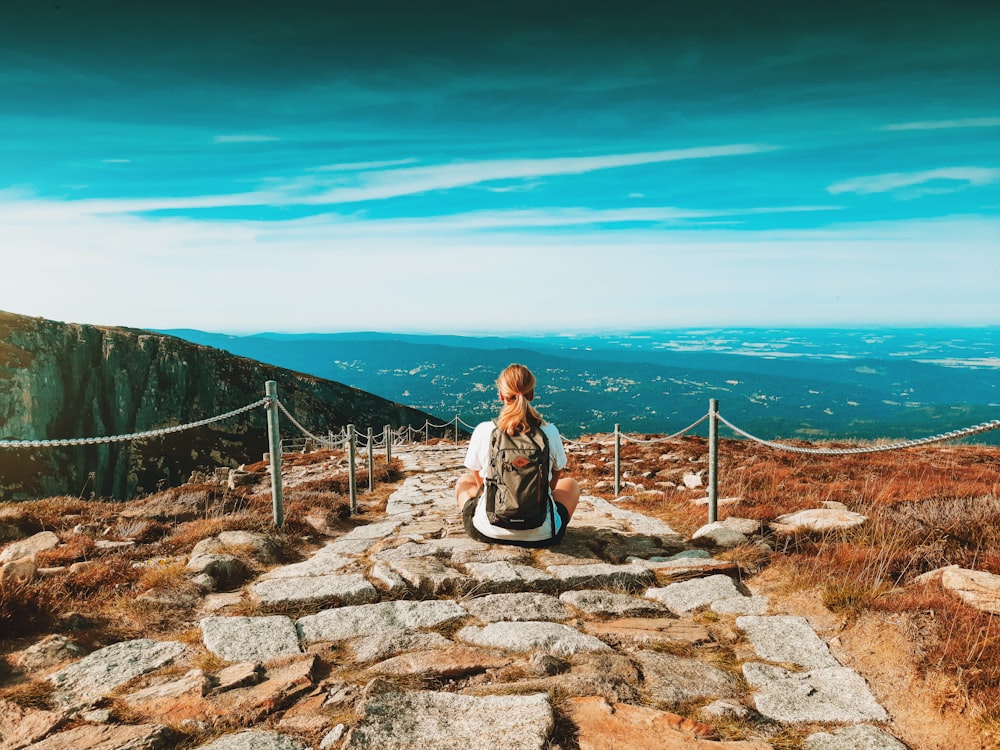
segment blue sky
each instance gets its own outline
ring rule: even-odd
[[[560,331],[763,325],[993,325],[1000,323],[1000,9],[996,2],[884,2],[519,2],[128,2],[124,0],[3,0],[0,17],[0,310],[84,323],[225,331]]]

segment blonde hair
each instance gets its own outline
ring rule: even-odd
[[[544,423],[544,419],[529,403],[534,397],[535,377],[525,365],[513,363],[503,370],[496,381],[499,395],[504,404],[497,419],[497,427],[511,436],[534,429]]]

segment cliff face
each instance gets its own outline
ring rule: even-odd
[[[132,329],[69,324],[0,312],[0,439],[33,440],[122,435],[192,422],[237,409],[263,397],[266,380],[277,380],[279,399],[302,425],[319,435],[337,431],[347,423],[379,431],[384,424],[421,426],[429,415],[340,384],[275,367],[168,336]],[[76,447],[0,448],[0,500],[19,500],[63,494],[124,498],[186,481],[192,470],[205,470],[257,460],[267,449],[266,412],[262,406],[227,420],[155,438]],[[301,435],[281,414],[282,435],[289,437]]]

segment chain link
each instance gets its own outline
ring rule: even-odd
[[[961,429],[933,436],[887,444],[864,447],[850,448],[806,448],[758,438],[736,426],[719,414],[717,418],[735,432],[750,440],[776,449],[798,453],[825,455],[840,455],[874,453],[906,448],[951,440],[1000,428],[1000,419]]]
[[[41,440],[0,440],[0,448],[51,447],[59,447],[102,444],[135,440],[161,436],[191,429],[227,419],[249,411],[255,408],[269,404],[271,398],[265,397],[257,401],[235,410],[191,423],[142,432],[111,436],[63,439]]]

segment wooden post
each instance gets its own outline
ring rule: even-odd
[[[279,411],[276,381],[266,381],[266,395],[270,400],[267,405],[268,417],[268,439],[270,458],[273,519],[274,525],[280,529],[284,524],[282,489],[281,464],[281,443],[279,425]]]
[[[357,496],[356,473],[356,443],[355,426],[352,424],[347,424],[347,431],[348,463],[349,473],[349,488],[350,512],[352,516],[357,513]]]
[[[392,457],[392,430],[391,425],[386,424],[383,429],[384,441],[385,441],[386,461],[388,465]]]
[[[708,486],[709,497],[708,510],[708,523],[715,523],[718,519],[718,401],[710,398],[709,413],[709,463]]]
[[[620,495],[621,485],[621,472],[620,449],[621,445],[620,436],[620,426],[617,422],[614,426],[615,443],[614,452],[614,493],[616,498]]]
[[[368,490],[370,494],[373,491],[374,487],[374,450],[373,429],[369,426],[367,429],[367,457],[368,479]]]

